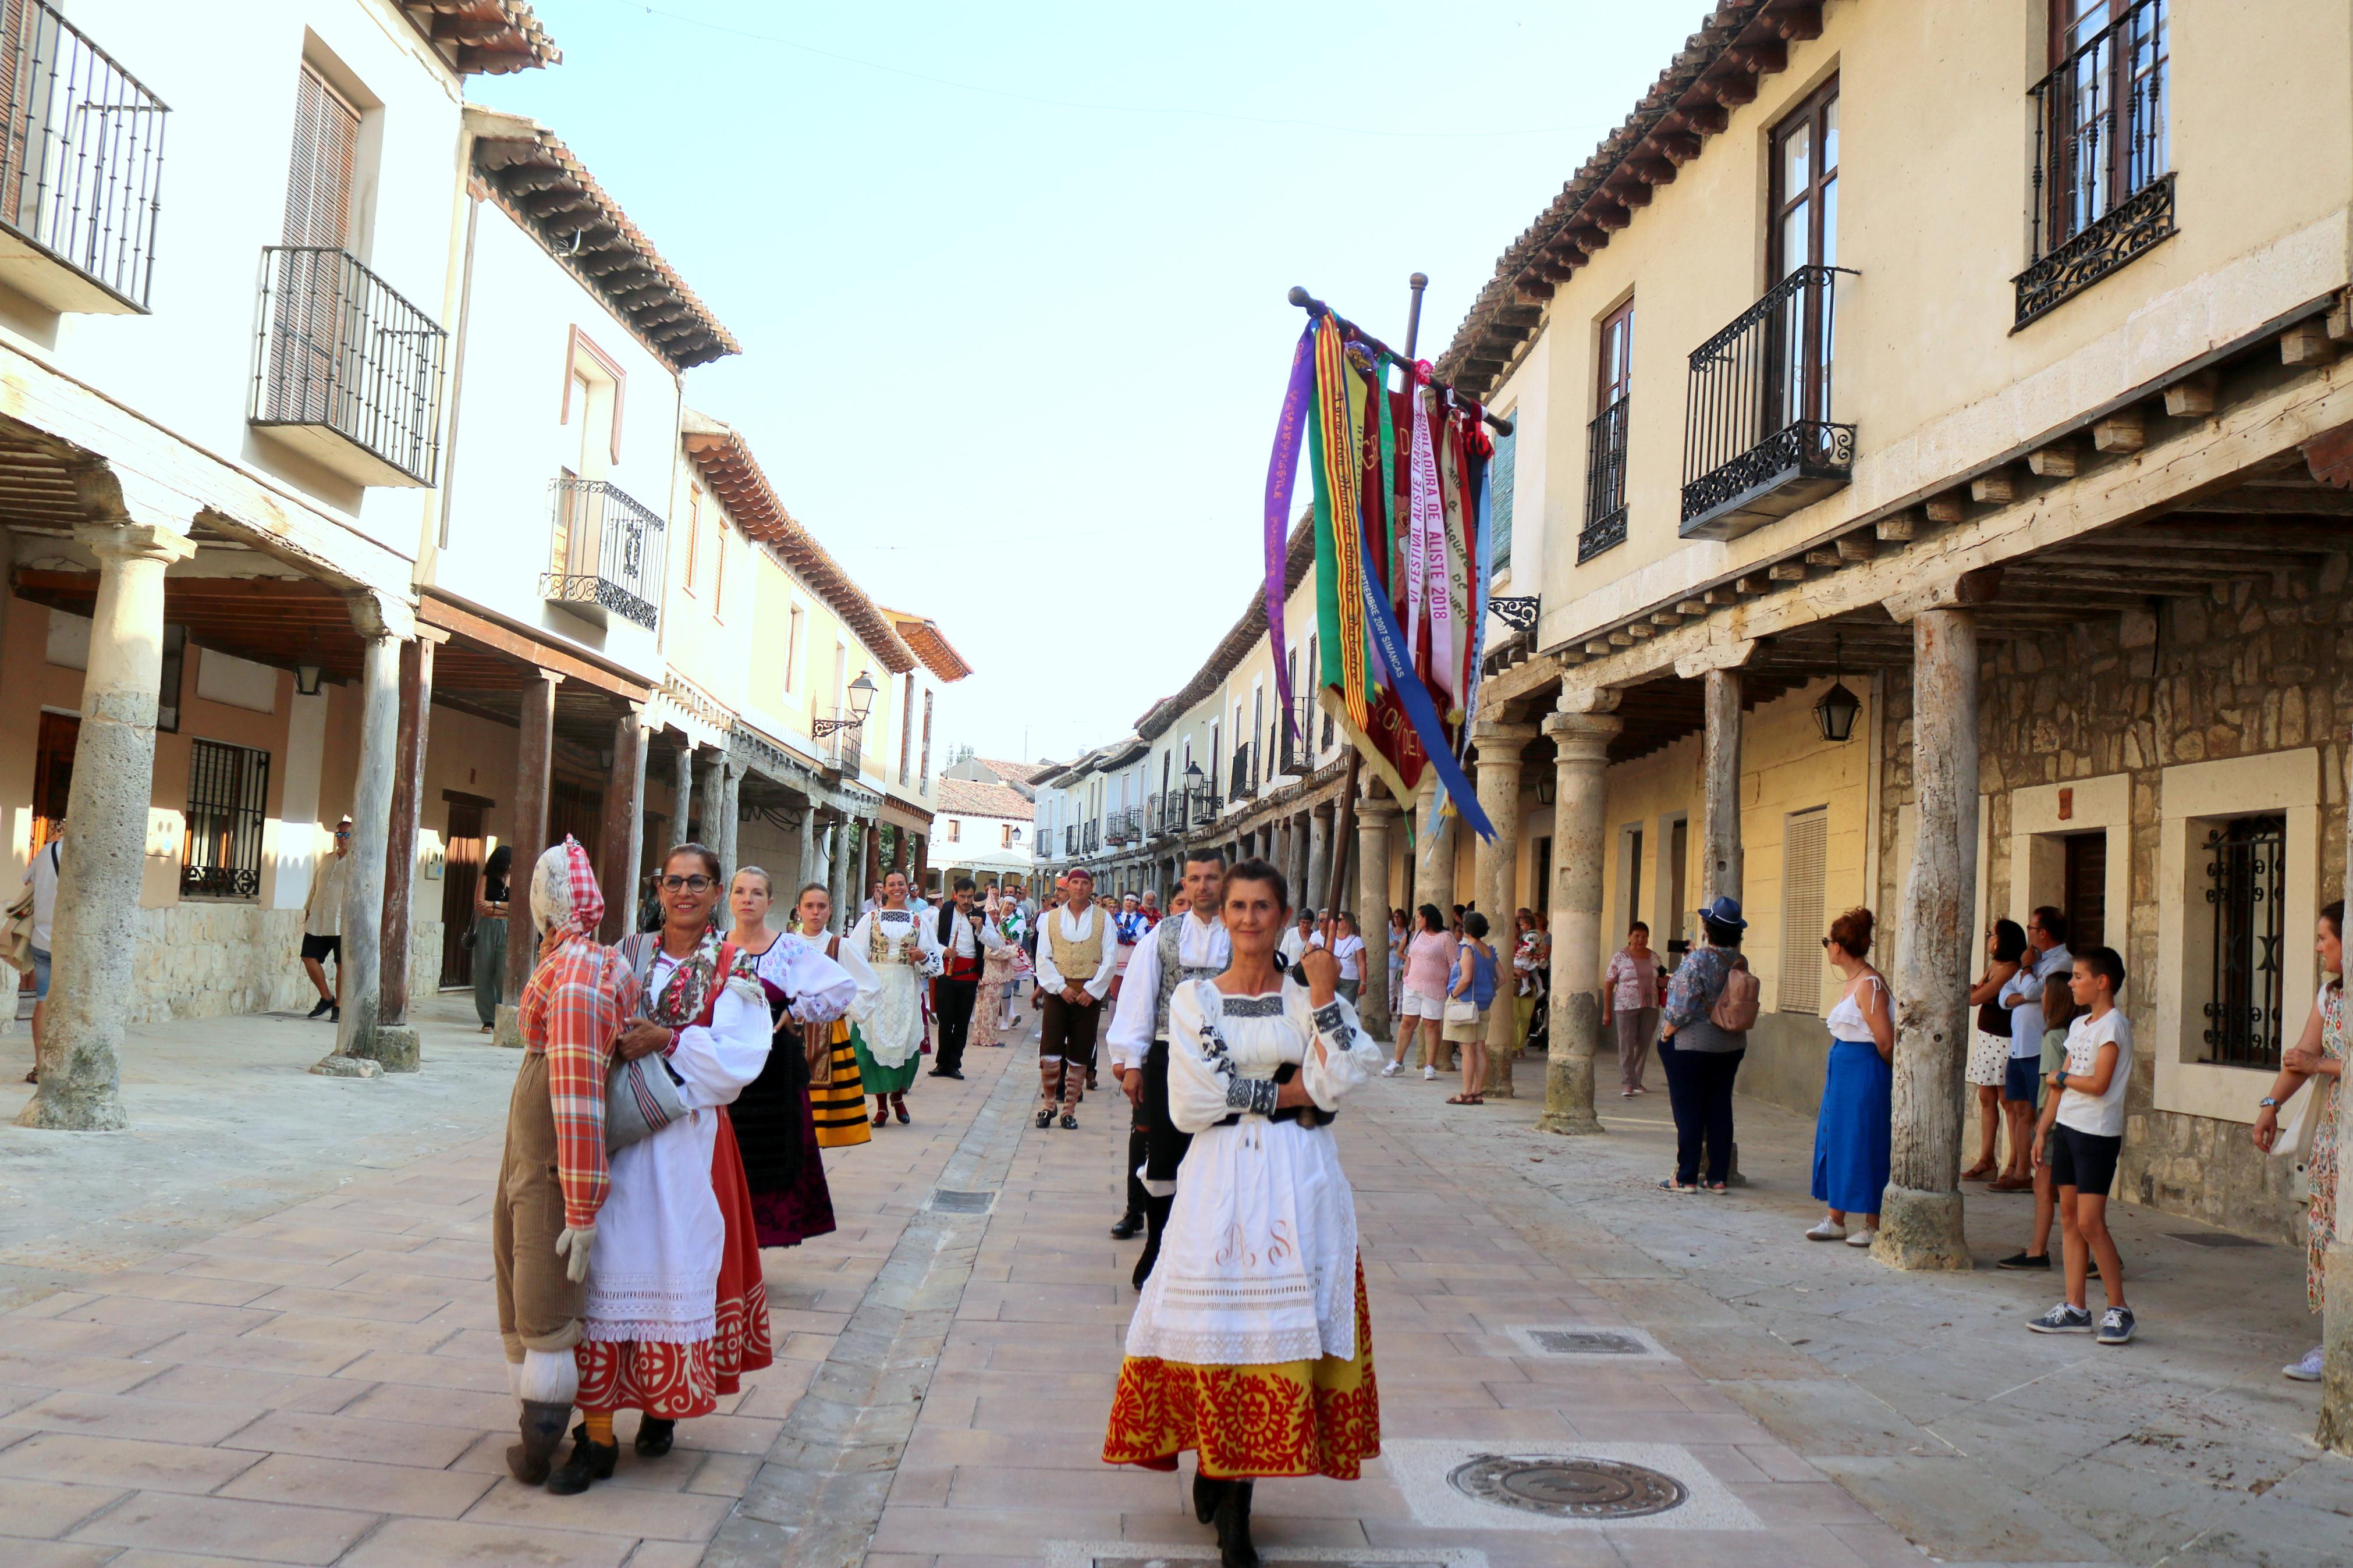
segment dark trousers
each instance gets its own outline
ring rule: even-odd
[[[1086,1074],[1092,1066],[1103,1007],[1100,1004],[1071,1006],[1056,993],[1045,996],[1041,1015],[1039,1057],[1041,1072],[1041,1102],[1047,1108],[1059,1107],[1066,1114],[1074,1113],[1083,1091]]]
[[[1139,1290],[1155,1265],[1164,1232],[1173,1209],[1174,1189],[1179,1167],[1189,1147],[1191,1136],[1177,1130],[1171,1120],[1167,1085],[1169,1047],[1166,1041],[1155,1040],[1145,1058],[1140,1120],[1143,1126],[1144,1180],[1131,1188],[1143,1192],[1143,1210],[1147,1225],[1146,1242],[1132,1278]]]
[[[1735,1079],[1746,1051],[1704,1052],[1677,1048],[1672,1040],[1662,1039],[1657,1050],[1667,1078],[1672,1111],[1677,1132],[1676,1181],[1686,1185],[1696,1182],[1704,1145],[1705,1183],[1712,1185],[1727,1182],[1733,1155],[1733,1098]]]
[[[934,982],[934,1011],[939,1026],[934,1071],[944,1073],[959,1070],[977,992],[977,979],[940,977]]]

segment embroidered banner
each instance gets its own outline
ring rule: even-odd
[[[1347,363],[1343,341],[1335,319],[1327,312],[1317,319],[1315,331],[1316,407],[1323,481],[1317,491],[1319,542],[1327,519],[1333,548],[1335,625],[1324,628],[1327,660],[1337,655],[1337,684],[1351,721],[1360,728],[1366,722],[1369,688],[1364,613],[1366,568],[1357,467],[1363,431],[1363,397],[1360,381]]]
[[[1394,675],[1393,688],[1404,713],[1421,740],[1430,763],[1438,769],[1440,790],[1454,797],[1460,816],[1483,838],[1493,840],[1495,831],[1470,788],[1450,744],[1441,720],[1426,688],[1406,661],[1402,633],[1386,595],[1367,593],[1364,598],[1370,632]]]

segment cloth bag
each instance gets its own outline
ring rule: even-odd
[[[21,972],[30,973],[33,965],[33,889],[29,885],[7,906],[5,930],[0,930],[0,961]]]

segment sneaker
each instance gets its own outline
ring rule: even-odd
[[[1999,1260],[1998,1267],[2004,1269],[2023,1270],[2049,1270],[2052,1265],[2047,1252],[2041,1254],[2031,1254],[2021,1250],[2017,1254]]]
[[[1381,1076],[1386,1078],[1398,1076],[1402,1069],[1402,1063],[1396,1061],[1392,1061],[1386,1064],[1381,1070]]]
[[[2282,1368],[2283,1375],[2291,1380],[2307,1383],[2319,1383],[2323,1376],[2323,1346],[2316,1345],[2301,1360]]]
[[[1849,1233],[1845,1227],[1826,1217],[1804,1233],[1807,1239],[1823,1242],[1834,1242],[1846,1240]]]
[[[2087,1310],[2063,1302],[2031,1321],[2027,1324],[2031,1331],[2042,1333],[2072,1333],[2091,1331],[2094,1321]]]
[[[322,997],[306,1016],[311,1020],[317,1020],[326,1015],[335,1005],[332,999]]]
[[[1421,1070],[1421,1075],[1424,1081],[1435,1081],[1438,1075],[1434,1066],[1425,1066]]]
[[[2094,1342],[2101,1345],[2122,1345],[2130,1342],[2135,1335],[2136,1322],[2134,1314],[2128,1307],[2110,1307],[2101,1316]]]
[[[1845,1245],[1855,1247],[1869,1247],[1874,1243],[1877,1234],[1875,1228],[1866,1228],[1851,1232],[1845,1238]]]

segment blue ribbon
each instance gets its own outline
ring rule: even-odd
[[[1364,595],[1373,641],[1393,675],[1391,686],[1408,719],[1421,740],[1430,763],[1438,769],[1441,790],[1452,796],[1463,821],[1483,838],[1492,841],[1497,837],[1446,740],[1440,718],[1406,652],[1403,635],[1386,594],[1374,574],[1367,571]]]
[[[1277,688],[1285,732],[1297,736],[1285,644],[1286,572],[1289,517],[1302,432],[1314,381],[1314,342],[1317,322],[1312,316],[1297,344],[1271,454],[1264,493],[1263,542],[1266,614]],[[1309,671],[1310,681],[1320,685],[1320,671]]]

